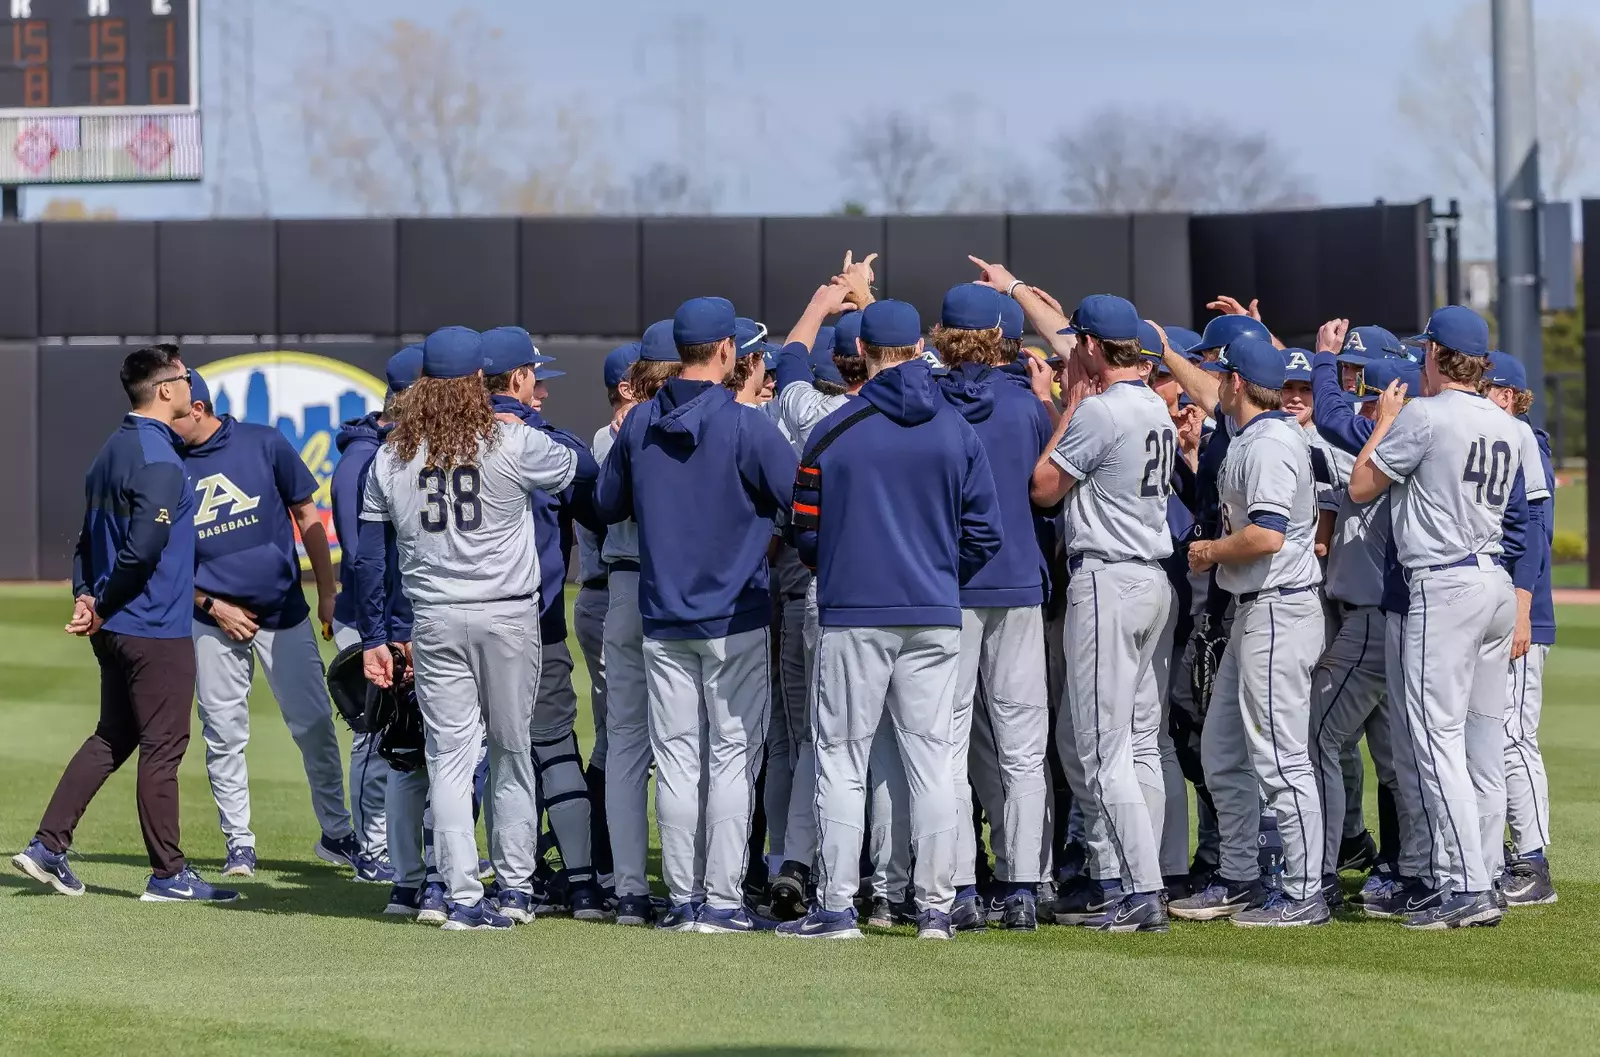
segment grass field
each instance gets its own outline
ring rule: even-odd
[[[760,937],[659,934],[550,918],[509,934],[451,933],[376,916],[386,890],[350,882],[309,854],[317,834],[298,757],[264,687],[253,698],[252,787],[263,870],[233,908],[145,904],[136,900],[148,872],[134,814],[132,767],[107,784],[78,831],[75,863],[92,894],[79,900],[50,896],[12,872],[0,879],[0,1054],[465,1054],[764,1055],[794,1057],[863,1054],[1338,1054],[1596,1053],[1600,1004],[1600,730],[1600,608],[1561,610],[1562,642],[1550,659],[1543,738],[1551,778],[1558,906],[1514,912],[1500,929],[1417,935],[1386,923],[1343,921],[1326,929],[1264,934],[1219,925],[1178,925],[1169,936],[1102,936],[1052,926],[1030,936],[992,932],[944,944],[919,943],[905,934],[821,946]],[[95,724],[96,674],[86,645],[60,632],[69,610],[64,587],[0,590],[0,847],[8,855],[26,844],[64,763]],[[206,785],[198,726],[181,774],[186,851],[214,879],[224,851]]]

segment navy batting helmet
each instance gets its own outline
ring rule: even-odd
[[[1212,319],[1205,327],[1200,342],[1188,350],[1196,353],[1223,348],[1240,337],[1248,336],[1270,341],[1272,337],[1262,323],[1244,315],[1225,315]]]

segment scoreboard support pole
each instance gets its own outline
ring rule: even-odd
[[[15,185],[7,185],[0,188],[0,221],[7,222],[17,222],[20,218],[20,188]]]

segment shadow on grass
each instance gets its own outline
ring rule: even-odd
[[[830,1046],[748,1045],[734,1045],[676,1048],[655,1048],[605,1051],[597,1057],[846,1057],[871,1051],[855,1047]]]

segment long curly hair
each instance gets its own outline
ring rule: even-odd
[[[420,451],[425,453],[426,465],[443,470],[465,465],[477,465],[482,453],[493,447],[497,439],[496,421],[487,391],[480,376],[453,379],[421,378],[397,397],[393,411],[397,424],[387,439],[403,463],[410,463]]]
[[[994,365],[1000,363],[1001,328],[997,326],[983,330],[972,330],[946,327],[937,323],[930,332],[930,342],[937,351],[942,362],[947,366],[953,367],[963,363],[974,363],[984,365]]]

